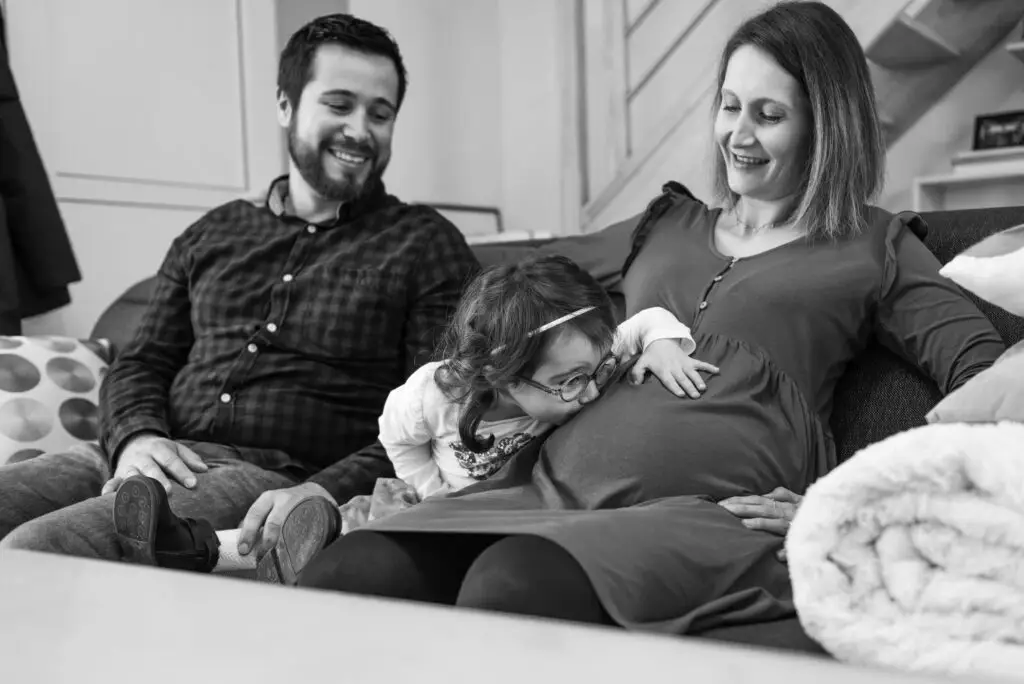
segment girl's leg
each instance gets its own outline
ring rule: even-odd
[[[485,548],[496,541],[496,537],[486,535],[389,533],[361,530],[342,537],[315,557],[300,575],[298,585],[307,587],[444,604],[454,604],[467,569]]]
[[[604,609],[589,579],[581,566],[568,552],[553,542],[534,536],[512,536],[504,538],[485,549],[468,568],[456,601],[457,606],[596,624],[610,625],[614,623]]]

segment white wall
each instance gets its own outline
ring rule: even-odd
[[[397,119],[392,160],[384,179],[390,191],[407,201],[430,201],[499,206],[501,199],[501,128],[498,9],[494,0],[430,0],[424,3],[407,0],[349,0],[350,12],[389,29],[399,45],[409,73],[409,92]]]
[[[408,93],[397,123],[392,162],[384,179],[390,191],[407,201],[451,203],[498,207],[501,211],[508,232],[576,232],[577,224],[565,225],[564,187],[563,160],[569,149],[562,135],[567,103],[563,52],[569,37],[564,31],[571,0],[349,0],[350,12],[388,28],[399,44],[411,79]]]
[[[899,211],[912,208],[912,187],[915,177],[946,174],[952,169],[951,160],[957,153],[971,150],[976,115],[1009,110],[1024,110],[1024,63],[1007,52],[1001,42],[970,71],[938,102],[907,131],[888,151],[886,186],[878,204],[889,211]],[[1009,34],[1016,40],[1021,37],[1021,26]]]
[[[558,232],[578,230],[577,203],[571,201],[574,177],[561,171],[566,158],[575,154],[573,143],[562,135],[574,91],[564,83],[567,15],[574,0],[208,0],[188,0],[188,8],[169,9],[163,0],[99,0],[82,16],[93,24],[65,21],[75,0],[7,0],[12,62],[26,109],[56,189],[60,207],[84,277],[71,288],[71,306],[24,322],[25,332],[87,336],[100,313],[124,290],[156,270],[171,241],[207,208],[229,199],[227,192],[214,201],[200,189],[132,182],[103,186],[64,173],[84,169],[60,141],[74,129],[77,142],[103,140],[112,154],[89,157],[86,174],[137,177],[144,171],[239,167],[239,150],[226,148],[227,136],[217,136],[217,145],[197,144],[211,132],[200,127],[212,115],[223,124],[240,113],[226,104],[204,116],[177,116],[166,107],[186,107],[183,114],[203,112],[204,104],[162,101],[198,81],[214,83],[198,66],[206,59],[215,72],[235,57],[230,42],[203,40],[208,50],[185,61],[176,58],[173,46],[195,42],[180,38],[187,25],[167,26],[183,12],[227,18],[260,16],[262,24],[239,31],[246,44],[245,68],[231,72],[259,85],[245,90],[244,114],[249,120],[249,175],[245,195],[283,170],[286,156],[274,116],[273,89],[279,52],[292,30],[316,15],[347,10],[390,29],[401,46],[410,74],[410,90],[398,121],[392,162],[385,178],[390,191],[407,201],[491,206],[502,210],[506,231]],[[146,146],[109,132],[125,112],[133,112],[133,130],[150,131],[160,117],[192,123],[168,127],[160,159],[145,156]],[[84,48],[73,56],[46,46],[79,44],[82,36],[105,43],[130,44],[131,59],[118,59],[113,73],[107,63],[89,66]],[[95,96],[61,104],[57,82],[87,83]],[[129,15],[151,16],[138,32],[111,31]],[[141,109],[133,108],[136,97],[125,82],[149,89]],[[97,170],[91,167],[118,159],[118,168]]]
[[[7,0],[5,6],[11,68],[82,272],[82,281],[71,286],[72,305],[24,322],[24,332],[87,336],[99,315],[118,294],[157,269],[171,241],[206,210],[237,197],[253,195],[284,169],[275,106],[277,47],[274,0],[88,0]]]

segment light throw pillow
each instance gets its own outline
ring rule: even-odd
[[[1019,316],[1024,316],[1024,224],[1004,230],[981,241],[954,258],[940,270],[940,274],[952,280],[981,299]]]
[[[109,346],[102,341],[84,341],[60,336],[0,336],[0,464],[21,462],[43,453],[64,451],[75,445],[98,441],[98,404],[100,383],[108,368]]]
[[[928,423],[992,423],[1004,421],[1024,422],[1024,340],[1005,351],[994,364],[942,399],[926,416]]]

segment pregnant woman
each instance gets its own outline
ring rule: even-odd
[[[682,402],[656,382],[612,384],[573,420],[554,431],[541,447],[519,453],[498,477],[442,499],[427,502],[337,540],[312,561],[299,581],[307,586],[674,633],[697,633],[794,617],[787,568],[777,557],[783,539],[743,520],[718,502],[782,488],[799,493],[837,464],[828,424],[835,384],[847,365],[874,336],[928,372],[946,393],[994,362],[1004,346],[987,319],[952,285],[937,274],[939,264],[910,228],[921,225],[916,216],[896,217],[866,204],[882,184],[884,149],[868,68],[857,39],[839,15],[820,2],[795,2],[774,7],[742,24],[723,50],[715,115],[716,177],[722,207],[710,208],[677,184],[669,184],[643,215],[617,230],[634,227],[631,252],[622,256],[628,314],[659,305],[692,324],[697,356],[721,368],[701,398]],[[757,516],[785,518],[789,503],[762,506]]]

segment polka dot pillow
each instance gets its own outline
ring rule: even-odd
[[[0,464],[24,461],[42,453],[65,450],[78,443],[98,440],[98,404],[99,386],[108,366],[109,344],[104,341],[84,341],[63,337],[0,337]]]

